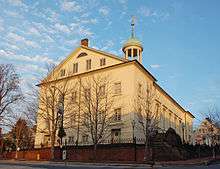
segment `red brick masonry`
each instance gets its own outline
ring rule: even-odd
[[[97,147],[96,156],[96,160],[99,161],[115,161],[134,162],[136,157],[136,162],[142,162],[144,159],[144,150],[143,146],[136,146],[136,148],[132,145],[119,145],[109,146],[103,145],[105,146],[99,146]],[[86,162],[93,161],[95,156],[93,146],[82,146],[80,147],[70,146],[68,147],[67,148],[67,159],[71,161],[77,161]],[[17,159],[32,160],[50,160],[51,158],[51,153],[50,148],[44,148],[42,149],[38,149],[22,151],[18,151],[17,154]],[[4,153],[3,157],[7,159],[12,159],[16,158],[16,152],[14,151],[10,152]],[[61,152],[59,147],[57,147],[56,146],[54,156],[55,154],[55,160],[60,160],[61,156]]]

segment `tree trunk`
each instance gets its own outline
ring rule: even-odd
[[[149,161],[147,160],[148,158],[149,153],[147,152],[149,152],[148,149],[149,151],[148,142],[146,139],[145,146],[144,158],[144,162],[145,162]]]
[[[51,160],[54,160],[54,156],[55,146],[55,136],[56,135],[52,134],[51,143]]]
[[[52,143],[51,148],[51,160],[54,160],[54,145]]]
[[[212,149],[212,154],[214,160],[216,158],[215,151],[215,147],[214,145]]]

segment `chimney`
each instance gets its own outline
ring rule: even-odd
[[[81,45],[84,46],[88,47],[89,40],[86,38],[81,40]]]

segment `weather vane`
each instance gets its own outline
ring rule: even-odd
[[[134,30],[135,20],[135,16],[132,16],[131,25],[132,30],[131,34],[132,32],[131,37],[134,38]]]

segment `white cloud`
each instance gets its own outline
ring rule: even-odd
[[[99,13],[102,15],[107,16],[109,13],[109,9],[106,7],[102,7],[99,9]]]
[[[19,12],[5,10],[4,13],[9,16],[12,17],[18,18],[22,18],[22,15],[18,13]]]
[[[83,24],[77,23],[71,23],[70,25],[70,29],[71,29],[73,33],[75,33],[81,36],[87,37],[91,37],[93,34],[89,28],[85,28],[85,27],[81,25]]]
[[[15,7],[19,7],[22,11],[28,12],[28,6],[22,1],[24,0],[7,0],[9,4]]]
[[[145,6],[141,6],[139,10],[139,13],[144,16],[147,17],[151,16],[153,12],[147,7]]]
[[[12,40],[16,42],[20,42],[26,45],[27,46],[35,48],[40,48],[40,47],[36,42],[29,40],[26,39],[26,38],[15,33],[10,32],[7,36],[9,39],[10,40]]]
[[[53,38],[50,36],[46,34],[44,35],[43,36],[42,42],[49,43],[55,42]]]
[[[41,24],[43,23],[36,22],[32,22],[33,25],[37,27],[37,29],[41,31],[42,32],[54,34],[56,33],[56,31],[50,27],[46,25]]]
[[[0,31],[4,31],[4,25],[3,20],[4,19],[0,18]]]
[[[7,49],[14,50],[20,50],[20,48],[16,45],[9,43],[5,43],[5,44],[7,47]]]
[[[70,28],[69,30],[68,26],[57,23],[55,24],[55,28],[59,31],[66,33],[70,33]]]
[[[161,65],[157,64],[153,64],[151,65],[150,66],[150,67],[156,69],[161,67]]]
[[[66,44],[70,46],[75,46],[80,43],[78,41],[77,39],[72,39],[74,40],[69,40],[65,41],[65,45]]]
[[[40,32],[35,28],[34,27],[30,27],[28,31],[29,34],[40,36]]]
[[[89,30],[91,29],[88,29],[80,27],[79,29],[79,33],[78,31],[79,35],[86,37],[91,37],[93,34],[94,33]]]
[[[14,6],[23,6],[24,5],[22,1],[23,0],[8,0],[9,3]]]
[[[48,71],[44,68],[42,68],[42,66],[31,64],[24,64],[20,65],[17,65],[16,67],[17,71],[18,69],[20,73],[21,70],[24,74],[25,71],[25,73],[36,72],[41,73],[45,73]]]
[[[92,19],[94,18],[90,19],[84,20],[82,19],[81,18],[80,23],[85,24],[95,24],[99,21],[96,19]]]
[[[82,8],[79,4],[76,4],[78,3],[74,1],[70,1],[64,0],[66,1],[61,2],[61,9],[65,11],[71,12],[72,11],[76,11],[77,12],[81,11],[81,7]]]
[[[169,12],[165,11],[163,11],[151,9],[149,7],[145,6],[141,6],[139,9],[138,13],[143,16],[146,17],[152,17],[152,22],[163,21],[164,21],[169,18],[170,14]]]
[[[126,4],[127,2],[127,0],[119,0],[118,2],[121,4]]]
[[[52,63],[57,64],[57,61],[55,61],[47,56],[43,56],[37,55],[33,56],[21,55],[16,54],[10,51],[2,50],[0,50],[0,58],[4,59],[5,61],[6,59],[9,60],[16,61],[29,62],[37,64],[40,63],[40,64],[43,63],[43,64],[48,63],[48,64]]]
[[[101,48],[101,50],[108,51],[110,52],[111,49],[114,46],[114,42],[112,40],[109,40],[104,43],[104,47],[103,48]],[[112,51],[111,52],[112,52]]]

